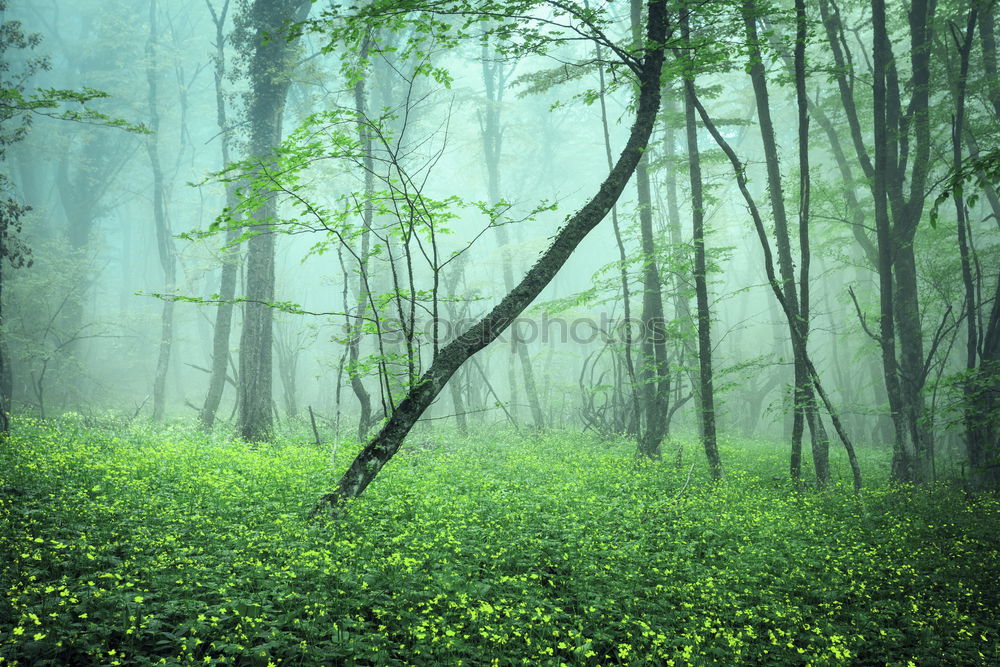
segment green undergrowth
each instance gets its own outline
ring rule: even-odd
[[[712,484],[695,442],[686,444],[679,464],[672,444],[663,463],[636,462],[630,443],[602,443],[582,434],[561,432],[529,437],[501,431],[483,432],[464,440],[430,432],[410,442],[338,522],[309,521],[309,509],[335,478],[329,450],[292,437],[258,447],[180,426],[89,426],[70,420],[19,423],[0,454],[0,663],[28,665],[267,664],[583,665],[600,664],[998,664],[999,503],[994,496],[969,497],[956,487],[890,488],[884,481],[885,458],[880,452],[862,452],[868,487],[859,497],[851,493],[843,460],[833,458],[839,481],[829,490],[794,489],[780,479],[787,453],[775,444],[728,440],[721,446],[728,478]],[[338,453],[337,471],[345,467],[358,446],[344,444]]]

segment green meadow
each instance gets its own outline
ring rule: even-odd
[[[995,495],[969,495],[953,482],[916,489],[887,484],[888,459],[881,451],[861,451],[866,490],[852,494],[846,461],[833,456],[834,486],[823,491],[784,482],[786,451],[765,441],[722,440],[727,478],[714,484],[695,442],[672,441],[662,462],[637,461],[632,444],[565,432],[529,435],[499,430],[464,441],[443,430],[418,434],[338,520],[308,518],[315,499],[331,486],[358,448],[343,442],[331,466],[331,450],[292,434],[258,447],[181,425],[93,424],[73,417],[52,421],[20,420],[0,453],[0,665],[164,664],[313,665],[685,665],[689,664],[848,665],[998,664],[1000,630],[1000,503]]]

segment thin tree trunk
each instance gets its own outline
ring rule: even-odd
[[[200,415],[202,427],[209,430],[213,427],[226,383],[227,369],[230,353],[230,339],[234,306],[232,302],[236,292],[236,285],[240,259],[239,251],[233,245],[240,234],[236,220],[230,220],[222,253],[222,264],[219,293],[220,304],[217,308],[213,332],[211,372],[208,389]],[[225,64],[225,38],[224,27],[230,0],[226,0],[218,14],[210,3],[209,6],[216,29],[214,63],[214,75],[216,106],[216,119],[220,134],[222,170],[228,168],[231,162],[230,152],[231,136],[223,88],[223,81],[226,73]],[[233,216],[237,208],[236,183],[228,183],[226,187],[226,206]]]
[[[624,338],[623,345],[623,352],[628,382],[627,393],[631,411],[626,428],[627,434],[639,436],[639,421],[641,413],[638,391],[638,385],[633,353],[631,301],[631,291],[628,273],[628,258],[620,228],[617,205],[611,209],[612,227],[619,255],[619,275],[622,293],[623,315],[625,325],[622,330]],[[595,45],[595,55],[598,62],[599,96],[603,136],[608,170],[612,169],[614,163],[609,130],[606,96],[606,82],[603,64],[603,51],[600,45]],[[589,8],[589,4],[585,1],[585,8]]]
[[[359,415],[357,433],[359,442],[364,440],[373,423],[371,397],[357,369],[360,356],[360,347],[362,327],[367,311],[370,295],[369,291],[368,260],[370,249],[371,228],[374,214],[374,165],[372,141],[368,126],[366,80],[367,68],[365,73],[357,76],[353,89],[358,128],[358,136],[363,155],[365,199],[362,214],[362,224],[358,287],[358,296],[356,304],[354,322],[348,321],[349,334],[347,344],[349,377],[352,390],[359,403]],[[371,35],[364,35],[359,52],[359,62],[363,67],[368,55],[371,42]],[[345,270],[344,280],[346,285],[347,275]]]
[[[342,477],[336,489],[321,498],[317,511],[326,506],[336,507],[346,500],[360,495],[398,450],[408,432],[455,372],[465,361],[496,339],[545,288],[584,238],[610,211],[630,179],[648,142],[655,121],[660,98],[660,76],[663,64],[663,45],[666,38],[667,20],[664,0],[651,0],[649,6],[647,36],[650,44],[639,70],[640,88],[635,120],[628,141],[617,162],[595,196],[567,221],[548,248],[524,277],[485,317],[442,348],[419,382],[412,387],[377,435],[364,447]]]
[[[990,423],[998,418],[988,411],[997,402],[989,400],[990,382],[983,383],[980,352],[979,312],[983,305],[979,300],[973,273],[971,233],[962,189],[958,188],[954,194],[958,237],[963,284],[965,291],[966,349],[966,376],[963,382],[965,435],[968,460],[976,486],[990,486],[993,476],[988,451],[994,448],[994,431]],[[963,165],[962,138],[964,130],[966,89],[970,55],[978,12],[973,8],[969,13],[966,31],[959,50],[960,68],[957,84],[956,105],[952,136],[953,156],[952,170],[957,173]],[[995,301],[991,307],[995,311],[999,306]]]
[[[764,266],[769,284],[787,320],[793,321],[793,306],[787,299],[774,269],[773,257],[765,228],[756,203],[749,191],[743,165],[729,144],[721,134],[696,96],[693,101],[702,121],[716,142],[726,155],[732,165],[738,186],[750,212],[764,257]],[[804,351],[804,364],[813,388],[819,396],[847,453],[852,472],[855,492],[860,491],[862,484],[861,471],[852,442],[843,427],[836,410],[822,386],[819,375],[809,358],[807,349],[800,337],[798,327],[789,327],[793,348],[797,347]]]
[[[661,444],[666,429],[670,386],[665,320],[663,311],[662,288],[657,261],[652,218],[652,206],[648,165],[648,154],[643,153],[635,171],[635,177],[640,231],[643,278],[643,292],[641,316],[643,336],[640,346],[639,376],[641,404],[643,416],[638,441],[638,454],[653,459],[661,459]],[[634,44],[641,44],[641,14],[642,4],[640,0],[631,0],[631,21]]]
[[[794,480],[801,476],[801,449],[806,413],[814,404],[810,399],[812,391],[810,387],[809,374],[805,366],[808,325],[803,318],[796,282],[777,146],[771,113],[766,77],[757,26],[757,8],[754,0],[745,0],[742,10],[750,54],[750,75],[754,90],[761,135],[765,156],[769,196],[774,220],[779,272],[783,297],[788,305],[787,321],[792,340],[795,382],[793,397],[793,417],[790,465],[790,474]],[[811,425],[815,423],[811,415],[808,420]]]
[[[692,240],[694,248],[695,266],[694,272],[697,308],[698,351],[699,367],[699,406],[702,441],[713,479],[722,479],[723,469],[717,445],[714,403],[711,334],[710,329],[711,315],[709,311],[705,244],[703,185],[694,101],[695,97],[694,72],[684,80],[687,148],[691,194],[692,220]],[[688,22],[685,16],[682,23],[685,39],[689,40]]]
[[[673,289],[674,320],[680,329],[682,357],[677,362],[686,369],[693,396],[697,404],[695,408],[698,415],[702,413],[699,372],[694,364],[699,355],[696,348],[698,339],[697,326],[691,313],[690,300],[690,286],[681,272],[674,271],[672,283]],[[674,249],[685,247],[681,224],[678,200],[678,180],[676,164],[676,134],[671,119],[679,113],[672,95],[665,91],[664,106],[667,118],[664,131],[664,147],[667,211],[667,225],[670,242]],[[698,425],[700,438],[704,438],[703,423],[699,418]]]
[[[176,263],[171,235],[167,227],[164,199],[164,182],[158,148],[158,135],[160,123],[158,109],[158,80],[156,51],[157,27],[157,0],[149,0],[149,29],[146,47],[146,75],[148,87],[149,125],[150,133],[146,137],[145,145],[153,176],[153,214],[159,259],[164,274],[165,288],[168,293],[174,288],[176,280]],[[173,317],[175,302],[171,299],[165,299],[162,304],[161,335],[153,387],[153,420],[158,421],[164,417],[166,399],[166,382],[173,339]]]
[[[810,191],[809,129],[808,102],[805,77],[805,48],[808,37],[805,4],[804,0],[795,0],[796,36],[794,55],[795,86],[798,116],[798,145],[800,182],[799,203],[799,227],[800,273],[799,283],[801,340],[808,346],[810,314],[810,262],[809,219]],[[808,373],[804,379],[805,388],[803,409],[809,426],[814,469],[818,487],[825,487],[829,480],[829,441],[811,389],[808,385]]]
[[[877,242],[879,258],[880,318],[879,340],[885,381],[895,433],[892,467],[892,476],[898,480],[911,480],[912,455],[907,446],[906,426],[895,347],[894,299],[893,278],[894,249],[887,197],[887,185],[889,165],[886,80],[890,57],[884,0],[872,0],[874,93],[873,98],[873,120],[875,151],[872,185],[873,189]]]
[[[13,365],[8,346],[4,319],[5,315],[3,299],[4,287],[5,262],[7,257],[7,249],[2,245],[7,239],[7,230],[1,230],[0,235],[0,437],[10,432],[10,414],[12,406],[13,388]]]

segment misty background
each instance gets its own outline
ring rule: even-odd
[[[278,426],[314,417],[340,437],[365,437],[392,408],[458,328],[487,312],[532,265],[565,220],[594,194],[627,138],[635,104],[632,76],[585,41],[558,43],[545,55],[498,52],[495,39],[427,43],[407,52],[408,29],[372,31],[362,42],[331,39],[323,2],[298,6],[288,20],[315,20],[294,42],[281,37],[288,93],[277,118],[284,146],[270,164],[276,176],[261,177],[252,144],[250,4],[223,0],[62,1],[6,2],[3,19],[40,36],[35,45],[5,52],[11,73],[42,55],[49,63],[20,84],[25,91],[94,88],[109,95],[86,106],[153,131],[148,134],[101,124],[34,117],[28,135],[7,147],[5,169],[13,196],[31,207],[21,222],[32,265],[3,271],[3,327],[11,365],[12,413],[41,417],[118,413],[166,421],[205,419],[220,301],[234,303],[221,400],[209,424],[237,428],[242,336],[256,266],[246,256],[257,232],[274,240],[270,407]],[[894,435],[878,341],[879,281],[872,188],[857,157],[838,82],[853,85],[865,151],[873,151],[871,13],[864,4],[823,2],[813,7],[808,45],[810,297],[809,346],[812,361],[856,446],[893,449]],[[644,257],[637,189],[630,183],[616,205],[617,236],[609,218],[593,231],[512,330],[465,365],[423,418],[423,428],[479,428],[508,423],[521,428],[591,429],[609,436],[635,429],[625,361],[623,267],[635,332],[643,330]],[[785,440],[792,437],[794,366],[787,322],[767,282],[760,245],[730,162],[698,121],[716,417],[720,436]],[[926,170],[913,247],[925,375],[919,380],[920,427],[930,433],[932,468],[965,458],[961,374],[967,367],[965,301],[954,205],[947,200],[935,225],[929,213],[954,165],[951,134],[967,2],[938,6],[931,45],[928,143],[919,159]],[[663,104],[647,150],[652,228],[667,362],[660,367],[665,438],[699,433],[691,188],[682,78],[672,71],[663,77]],[[742,24],[735,10],[713,14],[702,9],[694,27],[713,48],[696,74],[700,99],[745,168],[749,189],[773,234],[766,162]],[[789,218],[800,210],[797,103],[790,60],[795,38],[789,8],[780,3],[756,18]],[[996,146],[996,80],[988,71],[993,18],[972,31],[963,155]],[[998,275],[995,194],[966,206],[977,290],[986,310]],[[902,79],[912,76],[906,16],[894,3],[888,17]],[[609,34],[625,43],[631,30],[628,3],[600,3]],[[240,226],[266,198],[274,207],[266,229]],[[225,258],[235,265],[235,295],[219,295]],[[358,140],[358,99],[374,145],[367,154]],[[363,418],[357,384],[370,400],[371,417]],[[817,6],[838,19],[829,34]],[[362,238],[364,216],[371,215],[370,237]],[[791,247],[798,254],[799,236],[792,222]]]

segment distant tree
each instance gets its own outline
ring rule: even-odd
[[[41,44],[41,35],[34,33],[25,33],[20,21],[6,19],[7,1],[0,0],[0,164],[6,165],[7,149],[25,138],[30,130],[33,118],[40,117],[117,127],[136,132],[145,132],[145,128],[104,114],[86,106],[88,102],[108,97],[106,93],[92,89],[75,90],[47,89],[28,92],[32,78],[51,67],[48,57],[30,54]],[[0,432],[8,432],[13,384],[13,369],[6,339],[6,325],[3,310],[3,294],[7,267],[16,269],[31,266],[32,252],[21,238],[23,219],[31,207],[17,198],[7,174],[0,171]]]
[[[240,257],[239,250],[234,244],[239,235],[239,227],[234,224],[227,229],[221,256],[221,270],[219,280],[219,304],[216,311],[213,329],[209,386],[199,414],[199,419],[203,428],[210,429],[214,424],[227,380],[230,361],[230,342],[237,277]],[[230,125],[229,113],[225,97],[224,82],[227,74],[225,45],[226,41],[225,27],[231,0],[224,0],[219,10],[210,2],[206,2],[215,30],[212,61],[216,112],[216,122],[220,135],[220,146],[221,170],[227,170],[232,162],[233,131]],[[226,184],[226,209],[235,210],[237,206],[236,194],[238,183],[234,181]]]

